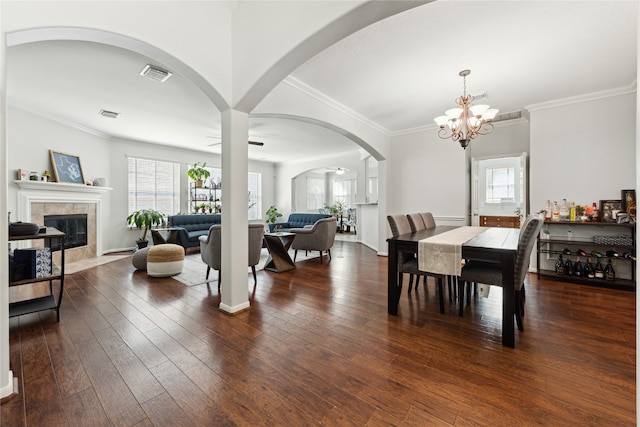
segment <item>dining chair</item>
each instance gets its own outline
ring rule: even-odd
[[[503,295],[503,298],[511,297],[515,299],[515,317],[519,331],[523,331],[522,318],[524,314],[524,281],[529,266],[532,250],[535,242],[543,223],[537,215],[529,215],[525,220],[520,230],[514,266],[514,296]],[[466,282],[476,282],[499,286],[503,286],[502,281],[502,269],[501,264],[488,262],[472,261],[465,264],[462,270],[458,289],[460,294],[459,303],[459,315],[463,316],[463,297]]]
[[[207,266],[206,281],[209,277],[210,269],[218,270],[218,288],[220,287],[221,279],[221,224],[211,225],[207,236],[199,236],[201,259]],[[264,226],[260,223],[258,224],[249,224],[248,237],[248,266],[251,267],[254,280],[254,284],[257,284],[257,278],[255,266],[259,263],[263,240]]]
[[[420,215],[425,225],[426,229],[436,228],[436,223],[434,218],[431,212],[422,212],[418,215]]]
[[[398,261],[398,299],[401,294],[402,289],[403,277],[405,273],[410,275],[409,288],[409,294],[411,291],[414,275],[418,277],[423,276],[425,283],[428,276],[435,277],[438,287],[441,314],[444,314],[443,278],[443,276],[419,270],[417,255],[415,252],[404,252],[399,254]],[[412,232],[407,216],[401,214],[387,215],[387,217],[393,237]]]
[[[423,230],[427,228],[420,214],[419,213],[416,213],[412,214],[408,214],[406,215],[412,232]]]

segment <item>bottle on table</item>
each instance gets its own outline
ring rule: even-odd
[[[595,278],[595,270],[591,263],[591,259],[587,258],[583,268],[582,275],[584,277],[591,278]]]
[[[565,274],[571,276],[573,275],[573,264],[570,259],[570,256],[567,256],[567,258],[565,262],[564,271]]]
[[[563,221],[568,221],[570,218],[570,211],[569,206],[567,203],[566,199],[563,199],[563,201],[559,208],[560,220]]]
[[[555,264],[555,271],[557,275],[564,275],[564,262],[561,254],[559,256]]]
[[[597,258],[597,263],[594,269],[594,277],[597,279],[603,279],[604,277],[604,270],[601,263],[601,259],[599,258]]]
[[[613,267],[611,262],[611,258],[609,258],[608,263],[604,269],[604,278],[608,281],[614,281],[615,279],[615,271]]]
[[[576,207],[575,202],[571,202],[570,213],[570,220],[575,222],[576,220]]]
[[[552,211],[552,221],[560,221],[560,212],[557,201],[554,201]]]
[[[580,262],[580,257],[578,257],[576,262],[574,263],[573,268],[573,276],[580,277],[582,276],[583,266],[581,260]]]
[[[552,216],[553,207],[550,201],[551,200],[547,200],[545,207],[545,220],[551,220]]]
[[[592,211],[591,220],[596,222],[599,221],[599,211],[596,202],[593,202],[592,207]]]

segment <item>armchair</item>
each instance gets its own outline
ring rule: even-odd
[[[294,255],[294,263],[296,258],[298,250],[313,251],[320,251],[320,263],[322,263],[322,252],[326,250],[331,261],[331,254],[330,250],[334,243],[336,232],[336,219],[332,217],[317,220],[312,227],[306,228],[293,228],[289,231],[296,234],[291,247],[295,250]]]
[[[218,287],[220,287],[221,277],[221,225],[214,225],[210,227],[207,236],[199,236],[201,259],[207,266],[206,279],[208,279],[211,268],[218,271]],[[264,229],[263,224],[249,224],[248,249],[248,266],[251,267],[255,284],[257,283],[257,279],[255,266],[259,263],[262,245]]]

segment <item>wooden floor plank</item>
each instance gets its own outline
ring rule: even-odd
[[[439,313],[438,292],[433,279],[407,294],[406,277],[397,316],[387,315],[387,260],[359,243],[335,242],[332,261],[321,264],[315,259],[297,262],[295,269],[280,274],[259,270],[257,286],[247,277],[251,309],[231,317],[218,310],[220,298],[216,284],[189,287],[170,278],[152,278],[133,268],[128,258],[68,276],[59,324],[53,311],[10,319],[10,364],[20,388],[19,395],[0,404],[2,426],[79,425],[129,425],[146,426],[183,425],[392,426],[396,425],[471,426],[551,425],[630,426],[636,425],[636,330],[635,293],[546,280],[527,275],[524,332],[515,331],[516,349],[501,346],[501,289],[492,289],[488,298],[474,297],[459,318],[456,305],[445,294],[445,315]]]

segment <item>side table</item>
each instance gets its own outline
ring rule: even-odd
[[[157,245],[169,243],[176,243],[178,239],[178,234],[179,230],[175,228],[166,228],[164,229],[151,229],[152,238],[154,245]]]
[[[277,273],[295,269],[295,265],[288,253],[288,251],[295,237],[295,233],[283,232],[278,232],[274,233],[264,233],[264,238],[269,252],[269,256],[264,267],[265,270],[272,271]]]

